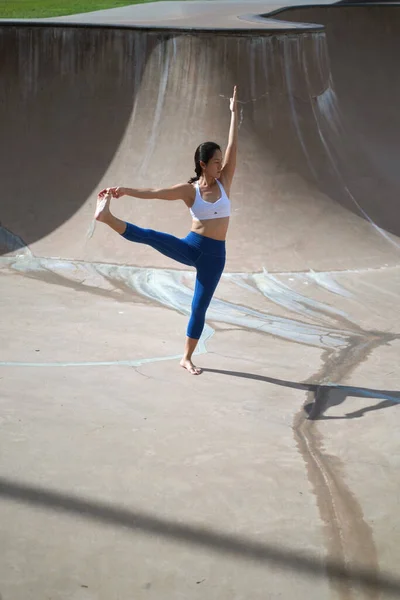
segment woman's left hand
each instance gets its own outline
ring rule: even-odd
[[[230,98],[230,108],[231,112],[236,112],[237,108],[237,86],[234,86],[233,96],[234,97]]]
[[[107,194],[111,194],[112,197],[117,198],[126,195],[126,188],[120,186],[118,187],[114,187],[106,188],[100,191],[98,195],[98,197],[102,197]]]

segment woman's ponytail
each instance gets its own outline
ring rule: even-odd
[[[196,161],[195,168],[196,176],[192,177],[188,182],[189,183],[193,183],[199,180],[202,173],[202,169],[200,163],[200,161],[198,161],[197,163]]]

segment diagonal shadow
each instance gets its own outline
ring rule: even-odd
[[[316,384],[298,383],[255,374],[226,370],[207,368],[201,368],[205,372],[211,372],[236,377],[251,379],[286,387],[302,390],[314,393],[314,401],[305,405],[304,409],[308,415],[308,420],[348,419],[362,417],[365,413],[390,407],[395,406],[400,404],[400,391],[382,390],[349,386],[335,385],[322,385]],[[383,400],[379,404],[366,407],[341,417],[333,417],[325,416],[324,413],[328,408],[342,404],[348,396],[364,398],[373,398]]]
[[[330,560],[322,561],[317,557],[308,553],[274,547],[266,543],[193,525],[170,521],[142,512],[84,499],[67,494],[13,481],[0,476],[0,497],[40,508],[47,508],[56,512],[63,512],[99,522],[108,523],[144,534],[162,536],[170,540],[207,548],[219,553],[229,554],[247,560],[270,564],[304,573],[314,577],[327,577],[372,589],[376,589],[400,597],[400,579],[388,573],[375,573],[359,567],[350,568],[342,563]]]

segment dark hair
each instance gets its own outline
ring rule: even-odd
[[[200,164],[200,160],[201,161],[207,164],[217,150],[221,151],[220,146],[214,142],[205,142],[200,144],[196,150],[194,155],[195,167],[196,176],[191,178],[187,183],[192,183],[199,180],[202,173],[202,169]]]

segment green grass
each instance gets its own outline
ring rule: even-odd
[[[155,0],[0,0],[0,18],[9,19],[18,18],[41,18],[61,16],[94,11],[98,10],[114,8],[135,4],[147,3]]]

